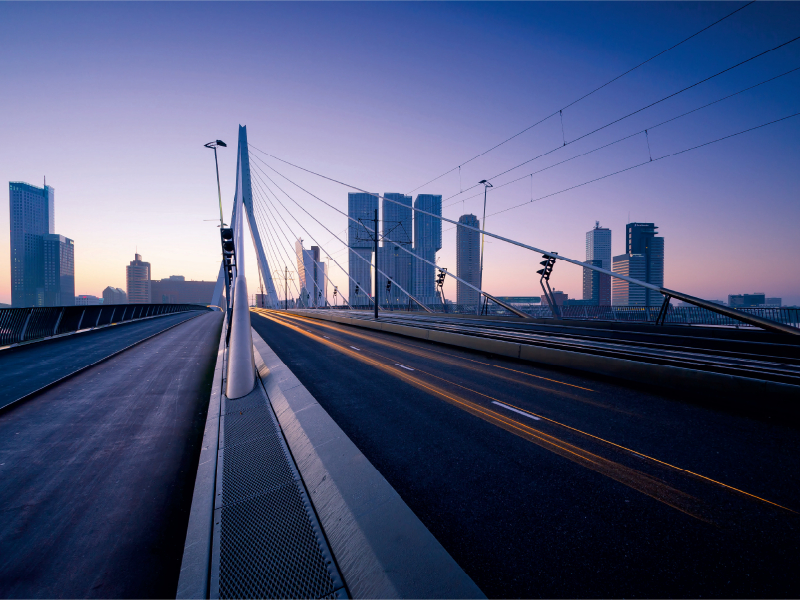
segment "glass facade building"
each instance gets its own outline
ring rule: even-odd
[[[367,296],[372,296],[372,277],[371,264],[374,245],[372,233],[357,221],[367,224],[372,230],[375,213],[378,207],[378,199],[376,194],[366,193],[348,193],[348,216],[356,221],[348,219],[348,265],[350,278],[348,301],[353,305],[366,305],[371,303]],[[355,293],[357,284],[359,291]]]
[[[413,239],[412,197],[397,193],[384,193],[382,203],[382,220],[381,229],[383,242],[379,248],[378,267],[386,276],[379,274],[378,279],[378,288],[379,300],[381,304],[403,305],[408,303],[409,299],[404,293],[400,291],[400,287],[412,293],[412,255],[397,246],[411,250]],[[387,276],[392,280],[393,284],[387,294]]]
[[[44,235],[54,234],[54,189],[46,184],[42,189],[22,182],[9,182],[11,296],[13,307],[45,306]]]
[[[608,270],[612,269],[611,234],[611,229],[600,227],[599,220],[593,229],[586,234],[586,258],[585,262]],[[602,274],[594,270],[583,268],[583,299],[593,305],[606,306],[611,306],[611,276]]]
[[[461,227],[457,227],[457,276],[476,287],[480,288],[480,233]],[[457,305],[469,307],[477,307],[480,301],[480,293],[460,282],[457,282]],[[458,222],[480,230],[480,221],[474,214],[467,214],[460,217]]]
[[[43,258],[44,306],[74,306],[75,292],[74,261],[74,241],[58,234],[48,234],[42,236]]]
[[[626,227],[626,254],[613,258],[613,271],[660,287],[664,287],[664,265],[665,259],[664,238],[657,236],[657,227],[652,223],[628,223]],[[664,297],[658,292],[619,280],[613,280],[613,305],[618,306],[660,306]]]
[[[130,262],[126,269],[126,278],[128,301],[131,304],[147,304],[151,303],[151,272],[150,263],[141,260],[141,256],[137,253],[134,260]]]
[[[413,293],[417,299],[426,304],[432,304],[440,302],[435,289],[436,270],[434,266],[436,259],[436,252],[442,248],[442,222],[439,218],[414,211],[414,252],[419,258],[413,258]],[[434,215],[442,216],[442,195],[420,194],[415,199],[414,208],[425,211]],[[425,263],[421,258],[433,264]]]
[[[301,297],[298,301],[298,306],[309,307],[326,307],[327,295],[327,264],[321,261],[320,247],[312,246],[309,251],[303,248],[303,239],[298,239],[295,245]]]

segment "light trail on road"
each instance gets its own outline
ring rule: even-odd
[[[371,355],[383,359],[384,363],[364,355],[362,350],[353,352],[331,340],[299,327],[296,322],[310,323],[346,335],[389,346],[407,353],[415,354],[406,347],[359,332],[354,332],[296,315],[258,309],[258,313],[273,321],[298,332],[349,356],[401,379],[418,388],[423,389],[472,414],[561,456],[608,477],[695,518],[711,523],[710,510],[696,497],[681,491],[646,473],[600,456],[561,439],[494,411],[414,375],[400,371],[396,367],[409,368],[377,352],[367,350]],[[598,442],[614,449],[629,453],[671,470],[691,476],[744,496],[796,514],[794,510],[756,495],[658,459],[553,419],[533,412],[414,366],[415,372],[429,377],[487,399],[492,403],[521,414],[542,420]],[[491,372],[492,376],[498,377],[497,372]],[[422,352],[420,358],[427,358]]]

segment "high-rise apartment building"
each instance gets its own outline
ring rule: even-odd
[[[413,293],[418,300],[426,304],[438,303],[435,286],[436,270],[433,265],[436,261],[436,252],[442,248],[442,219],[414,211],[414,252],[419,258],[413,258]],[[414,208],[442,217],[442,195],[421,194],[415,199]],[[419,259],[424,259],[430,262],[425,262]]]
[[[412,255],[397,246],[411,250],[413,238],[412,197],[397,193],[384,193],[382,203],[382,219],[381,224],[382,244],[379,248],[378,269],[386,275],[378,275],[378,290],[379,300],[382,304],[387,302],[394,305],[405,304],[409,301],[407,296],[400,291],[400,287],[410,292],[412,287]],[[387,275],[393,283],[387,293]]]
[[[372,296],[372,277],[371,264],[374,245],[372,232],[356,221],[360,221],[372,229],[376,211],[378,207],[378,199],[376,194],[364,193],[348,193],[348,215],[357,222],[348,219],[348,263],[350,276],[348,301],[353,305],[367,305],[371,303],[367,296]],[[355,292],[358,285],[358,293]]]
[[[191,303],[208,305],[212,302],[214,289],[216,285],[216,281],[197,281],[193,280],[187,281],[184,276],[174,275],[167,278],[151,281],[151,303],[178,304]]]
[[[626,254],[613,257],[613,271],[660,287],[664,286],[664,238],[656,235],[657,227],[652,223],[628,223],[626,227]],[[640,286],[615,279],[613,283],[613,304],[619,306],[660,306],[663,300],[662,295],[655,291],[644,288]]]
[[[12,307],[45,306],[44,235],[54,234],[54,189],[46,185],[40,188],[21,182],[9,182],[11,286]]]
[[[300,294],[299,305],[306,307],[325,307],[327,298],[327,264],[321,261],[320,248],[316,246],[312,246],[309,251],[303,248],[303,240],[299,238],[296,243],[297,271],[298,269]]]
[[[75,290],[74,263],[74,241],[58,234],[47,234],[42,237],[43,261],[44,306],[74,306]]]
[[[126,268],[127,295],[129,303],[134,304],[147,304],[151,303],[151,267],[150,263],[141,261],[141,255],[136,253],[135,258]]]
[[[480,233],[463,227],[457,227],[457,276],[480,289]],[[480,301],[480,294],[476,291],[459,281],[457,285],[457,304],[466,307],[477,307]],[[474,214],[467,214],[460,217],[458,222],[476,229],[480,229],[480,221]]]
[[[608,270],[612,267],[611,244],[611,229],[600,227],[599,221],[596,221],[595,227],[586,234],[586,258],[585,262]],[[606,306],[611,305],[611,276],[600,273],[591,269],[583,268],[583,300],[590,301],[593,305]]]

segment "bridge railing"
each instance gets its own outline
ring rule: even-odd
[[[571,320],[586,320],[649,323],[655,323],[661,309],[661,306],[641,307],[598,306],[561,306],[561,318]],[[669,324],[741,327],[756,327],[700,307],[690,306],[675,307],[669,306],[664,323]],[[800,327],[800,308],[757,307],[755,308],[739,308],[740,311],[783,324],[796,327]],[[447,304],[446,309],[441,303],[427,304],[433,312],[475,316],[478,307],[470,305]],[[516,306],[519,310],[535,318],[554,318],[548,305],[526,306]],[[405,304],[389,306],[385,304],[381,306],[382,312],[392,311],[403,312],[421,312],[417,306]],[[490,302],[486,312],[493,316],[515,316],[504,308]],[[372,304],[367,305],[353,305],[353,309],[372,310]],[[348,309],[344,306],[337,309]]]
[[[105,305],[54,307],[10,308],[0,309],[0,346],[5,346],[106,325],[150,317],[194,310],[210,310],[205,305],[193,304],[120,304],[118,305]]]

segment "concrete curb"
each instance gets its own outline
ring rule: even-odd
[[[81,373],[114,357],[125,351],[138,345],[177,326],[185,323],[206,313],[198,312],[197,315],[168,327],[149,336],[133,343],[88,365],[83,366],[78,369],[27,394],[0,407],[0,414],[5,412],[31,399],[45,391]],[[171,314],[183,314],[179,312]],[[171,316],[169,315],[158,315],[161,316]],[[131,322],[139,322],[138,320]]]
[[[702,371],[667,365],[662,365],[523,344],[389,323],[382,323],[332,315],[314,314],[310,311],[302,311],[303,316],[362,328],[373,329],[462,348],[515,358],[529,362],[579,370],[645,384],[658,386],[680,391],[711,391],[731,397],[756,399],[761,402],[767,399],[775,406],[793,411],[797,411],[797,400],[800,396],[800,386],[707,371]]]
[[[253,343],[262,360],[256,365],[284,434],[346,585],[353,598],[485,598],[483,594],[409,508],[392,487],[357,448],[260,336],[253,329]]]
[[[181,599],[208,599],[211,561],[213,524],[217,467],[221,398],[225,382],[225,333],[226,317],[224,317],[220,335],[220,340],[203,437],[186,537],[176,598]]]

